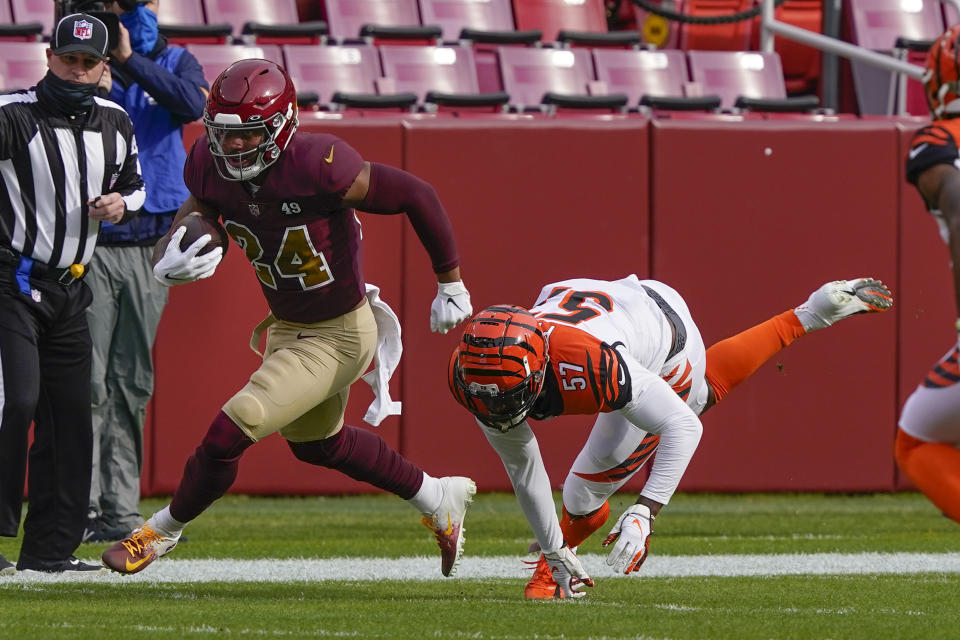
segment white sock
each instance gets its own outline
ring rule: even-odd
[[[438,508],[441,502],[443,495],[443,485],[439,479],[432,477],[424,471],[422,485],[417,494],[408,500],[418,511],[424,514],[430,514]]]
[[[169,505],[155,513],[148,519],[147,523],[155,532],[164,537],[169,538],[175,538],[179,536],[187,523],[181,522],[171,517]]]

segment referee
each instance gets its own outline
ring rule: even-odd
[[[89,14],[71,14],[59,20],[47,53],[48,73],[34,88],[0,96],[0,429],[0,536],[17,536],[23,499],[29,426],[34,421],[34,442],[30,448],[29,505],[16,569],[52,572],[101,570],[72,556],[81,539],[86,520],[91,473],[92,437],[90,401],[91,344],[85,311],[93,296],[82,278],[94,249],[101,221],[124,222],[142,207],[145,198],[132,123],[120,106],[94,96],[107,59],[108,35],[104,23]],[[0,556],[0,574],[14,571],[12,563]]]

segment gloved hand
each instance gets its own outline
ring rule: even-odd
[[[594,587],[594,582],[585,571],[575,553],[565,545],[555,552],[544,553],[545,558],[551,569],[553,577],[560,591],[559,598],[579,598],[585,596],[585,593],[578,590],[584,585]]]
[[[633,504],[622,514],[602,544],[605,547],[617,541],[607,558],[606,563],[614,568],[615,572],[627,574],[638,570],[646,559],[648,554],[649,538],[652,533],[652,525],[654,518],[648,506],[641,504]]]
[[[218,247],[198,257],[199,252],[213,237],[209,234],[202,235],[185,250],[181,251],[180,242],[186,232],[186,228],[182,226],[174,231],[162,257],[153,267],[154,277],[164,286],[171,286],[190,282],[212,276],[223,255],[222,247]]]
[[[438,293],[431,305],[430,324],[431,331],[446,334],[448,330],[452,328],[473,314],[473,310],[470,300],[470,295],[461,280],[447,283],[443,282],[438,283]]]

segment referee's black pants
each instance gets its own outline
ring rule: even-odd
[[[34,421],[34,440],[29,452],[29,503],[21,552],[35,559],[56,561],[68,558],[80,544],[86,521],[91,475],[92,443],[90,380],[91,344],[85,310],[93,298],[88,287],[81,281],[65,286],[53,280],[28,279],[29,294],[20,290],[10,266],[0,266],[0,464],[0,536],[17,536],[23,500],[29,426]]]

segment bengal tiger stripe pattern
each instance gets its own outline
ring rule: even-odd
[[[629,455],[624,461],[610,469],[594,473],[582,473],[574,471],[574,475],[589,481],[607,483],[616,483],[626,479],[633,475],[655,452],[660,440],[660,436],[656,434],[647,434],[642,440],[636,450]]]
[[[924,381],[924,386],[928,388],[941,388],[951,386],[960,381],[960,365],[958,365],[958,352],[960,352],[960,347],[955,347],[952,351],[934,366],[934,367],[927,375]]]
[[[522,421],[542,389],[547,361],[545,337],[536,318],[524,308],[506,305],[497,305],[486,308],[474,317],[465,329],[458,346],[452,355],[448,369],[448,385],[457,402],[468,409],[484,423],[503,428],[505,422],[512,426]]]

